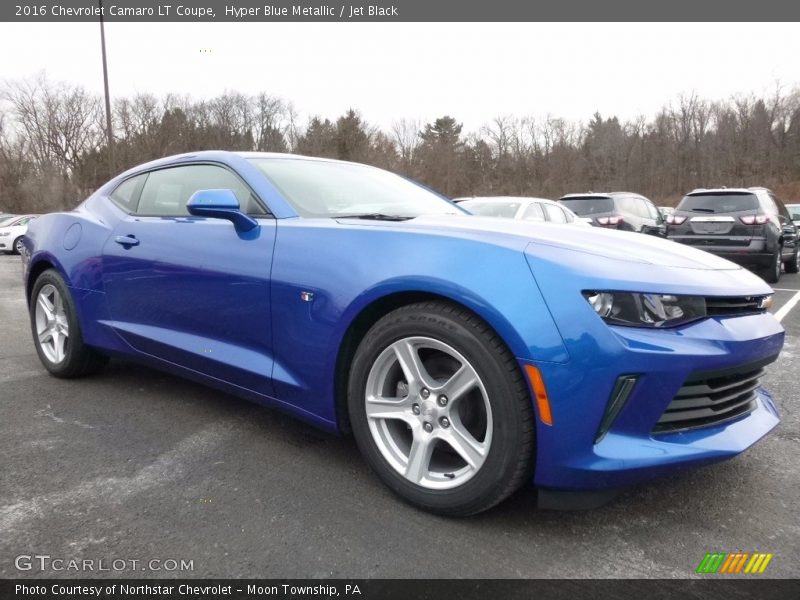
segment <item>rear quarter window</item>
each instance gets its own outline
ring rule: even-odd
[[[566,223],[566,216],[560,207],[548,204],[543,206],[547,214],[548,221],[555,223]]]
[[[533,202],[527,208],[522,216],[522,220],[544,221],[545,219],[541,205],[537,202]]]
[[[124,210],[130,213],[136,212],[139,195],[143,184],[148,174],[142,174],[130,178],[124,181],[115,188],[110,197],[114,203]]]

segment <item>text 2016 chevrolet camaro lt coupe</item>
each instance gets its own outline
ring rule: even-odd
[[[286,411],[330,431],[352,432],[366,460],[388,487],[413,504],[446,515],[471,515],[493,506],[527,481],[537,484],[545,504],[586,497],[567,492],[610,491],[681,467],[732,457],[756,442],[779,422],[776,407],[758,383],[765,366],[776,359],[785,338],[780,324],[766,311],[773,291],[760,278],[716,256],[664,240],[622,232],[470,216],[437,195],[401,177],[365,165],[273,154],[205,152],[157,160],[131,170],[108,182],[73,212],[45,215],[32,223],[24,243],[26,288],[36,349],[45,367],[57,377],[76,377],[99,369],[109,355],[128,357]]]

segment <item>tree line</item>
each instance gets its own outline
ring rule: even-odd
[[[302,121],[292,102],[266,93],[250,95],[229,91],[209,100],[174,94],[159,97],[145,93],[113,100],[113,165],[110,160],[102,98],[77,85],[52,81],[41,75],[0,85],[0,210],[15,212],[43,212],[72,208],[112,175],[143,162],[172,154],[208,149],[286,152],[364,162],[408,176],[450,197],[477,195],[522,195],[555,198],[569,192],[625,190],[640,192],[661,204],[674,204],[685,192],[696,187],[767,185],[788,201],[800,201],[800,88],[786,89],[777,86],[774,93],[762,96],[746,95],[723,100],[707,100],[694,94],[678,96],[653,116],[627,120],[595,114],[586,122],[576,122],[549,115],[542,117],[499,116],[473,132],[465,132],[455,116],[444,115],[428,123],[400,117],[386,130],[367,123],[355,108],[333,120],[318,115]]]

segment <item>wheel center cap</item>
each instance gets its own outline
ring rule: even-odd
[[[437,412],[435,402],[431,401],[423,401],[420,406],[420,415],[423,420],[430,421],[434,419]]]

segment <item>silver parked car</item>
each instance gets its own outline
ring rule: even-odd
[[[589,219],[583,219],[566,207],[548,199],[524,197],[472,197],[468,198],[458,198],[453,201],[473,215],[498,217],[584,226],[590,226]]]
[[[674,214],[675,210],[675,208],[674,207],[664,206],[657,206],[658,210],[662,217],[666,220],[668,216]]]
[[[789,213],[792,220],[796,226],[800,227],[800,204],[794,203],[790,204],[785,204],[786,208]]]

